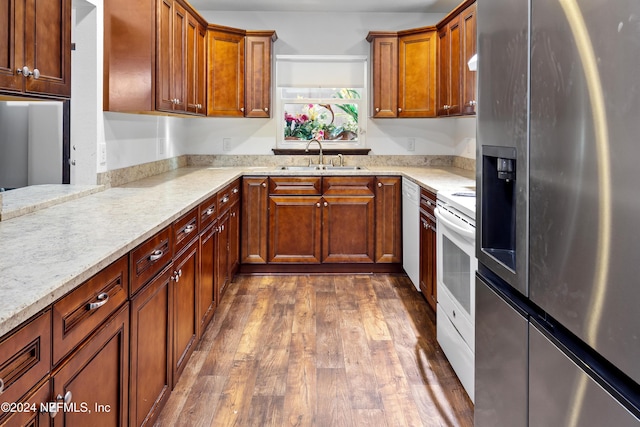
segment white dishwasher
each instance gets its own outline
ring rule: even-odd
[[[417,184],[403,177],[402,180],[402,226],[403,248],[403,268],[418,291],[419,287],[420,282],[419,261],[420,217],[419,216],[420,188]]]

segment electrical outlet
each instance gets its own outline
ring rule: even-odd
[[[166,150],[166,138],[158,138],[158,144],[157,151],[159,156],[161,156],[165,154]]]
[[[98,148],[98,152],[99,164],[102,165],[106,165],[107,161],[107,155],[106,144],[99,144]]]
[[[415,138],[408,138],[407,150],[410,151],[415,151]]]
[[[231,150],[231,138],[223,138],[223,151],[225,151],[226,152]]]

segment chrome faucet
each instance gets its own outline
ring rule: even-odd
[[[305,152],[309,152],[309,147],[312,142],[316,142],[318,144],[319,148],[319,164],[322,165],[323,165],[323,150],[322,145],[319,140],[315,139],[310,139],[306,146],[305,151]]]

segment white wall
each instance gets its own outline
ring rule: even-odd
[[[246,119],[204,118],[192,119],[102,112],[103,0],[74,0],[74,41],[78,46],[72,57],[73,74],[72,103],[72,156],[77,162],[72,174],[74,184],[95,184],[95,173],[173,157],[182,154],[269,154],[275,146],[276,124],[275,119]],[[370,30],[398,30],[435,24],[442,18],[442,14],[396,13],[375,13],[229,12],[200,10],[201,14],[211,23],[253,30],[275,29],[280,37],[274,46],[274,54],[297,54],[314,55],[329,54],[368,55],[370,47],[365,38]],[[396,120],[368,120],[367,143],[373,154],[451,154],[467,155],[471,144],[475,144],[475,127],[467,126],[473,119],[400,119]],[[410,152],[407,148],[409,138],[415,138],[415,150]],[[222,144],[227,137],[230,144]]]
[[[441,14],[400,13],[364,13],[246,12],[230,12],[201,10],[202,15],[211,23],[240,28],[258,30],[276,29],[278,37],[273,50],[273,55],[369,55],[370,45],[366,40],[367,33],[372,30],[393,31],[436,24],[445,15]],[[373,154],[428,154],[459,155],[475,158],[475,118],[445,119],[368,119],[367,126],[366,144]],[[207,118],[189,120],[186,150],[194,154],[270,154],[276,145],[276,119],[241,119]],[[409,139],[415,140],[414,150],[409,150]],[[231,142],[224,147],[223,139],[227,139]]]

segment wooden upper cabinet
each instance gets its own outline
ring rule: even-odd
[[[156,109],[161,111],[174,112],[186,112],[187,107],[186,96],[186,89],[187,19],[187,13],[184,7],[174,0],[159,0],[159,17],[157,37],[157,58]]]
[[[468,70],[467,62],[476,51],[476,4],[471,1],[464,1],[438,25],[439,50],[438,61],[438,93],[437,116],[448,116],[466,114],[475,114],[475,97],[476,73]]]
[[[436,80],[437,34],[434,26],[400,33],[398,41],[399,64],[398,81],[398,117],[436,117]]]
[[[187,91],[186,95],[187,99],[187,111],[194,114],[202,115],[206,114],[206,71],[207,67],[206,58],[206,27],[202,25],[199,21],[190,15],[187,22],[187,53],[186,57],[187,65]]]
[[[455,17],[445,26],[438,31],[439,45],[439,62],[438,107],[438,116],[456,115],[460,114],[461,110],[461,48],[461,30],[459,17]]]
[[[245,108],[244,103],[244,64],[245,42],[245,31],[231,28],[210,25],[208,29],[208,44],[207,111],[208,116],[230,116],[243,117]]]
[[[204,114],[205,107],[206,65],[206,23],[187,4],[177,0],[144,0],[133,2],[126,0],[109,0],[105,5],[104,84],[104,111],[141,112],[157,111],[179,114]]]
[[[245,41],[245,117],[269,118],[271,114],[271,50],[272,44],[277,38],[274,31],[263,32],[247,31],[247,35]]]
[[[476,110],[476,71],[469,70],[468,63],[472,56],[477,53],[476,38],[477,31],[476,28],[476,17],[477,5],[474,3],[462,12],[461,17],[461,24],[463,33],[462,46],[462,65],[463,69],[462,78],[462,114],[475,114]]]
[[[371,43],[372,85],[373,90],[372,99],[372,117],[377,118],[384,118],[397,117],[398,101],[398,40],[397,33],[381,32],[370,32],[366,39]]]
[[[28,1],[24,0],[0,0],[0,91],[14,95],[41,96],[45,97],[66,98],[70,97],[71,87],[71,0]]]

